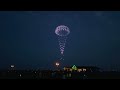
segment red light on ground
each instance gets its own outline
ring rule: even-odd
[[[14,68],[14,65],[11,65],[11,68]]]
[[[59,63],[57,61],[56,64],[57,68],[59,65]]]

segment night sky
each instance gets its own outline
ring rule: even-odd
[[[48,69],[53,68],[55,67],[54,62],[59,61],[61,66],[66,66],[75,65],[73,64],[80,66],[97,66],[104,69],[120,69],[120,12],[118,11],[0,11],[0,69],[2,69],[9,68],[12,63],[18,69],[36,69],[41,68]],[[56,27],[60,25],[64,25],[68,26],[70,30],[70,34],[68,36],[64,53],[64,60],[58,60],[61,58],[58,40],[58,38],[55,32]]]

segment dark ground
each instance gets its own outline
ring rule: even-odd
[[[111,71],[107,72],[103,71],[104,72],[70,72],[60,71],[44,70],[1,70],[0,73],[0,79],[120,79],[120,72]]]

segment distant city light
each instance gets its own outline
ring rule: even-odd
[[[11,65],[11,68],[14,68],[14,65]]]
[[[56,64],[57,68],[59,65],[59,63],[57,61]]]
[[[86,71],[86,69],[83,69],[83,71]]]
[[[77,68],[74,64],[72,67],[73,70],[77,70]]]

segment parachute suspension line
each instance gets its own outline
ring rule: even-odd
[[[66,42],[67,38],[66,36],[63,37],[59,36],[58,38],[60,49],[61,55],[63,55]]]
[[[55,33],[58,37],[59,44],[60,50],[62,57],[61,56],[60,60],[65,60],[63,59],[64,53],[64,51],[66,43],[67,37],[70,33],[70,31],[68,27],[64,25],[61,25],[57,27],[56,26]]]

